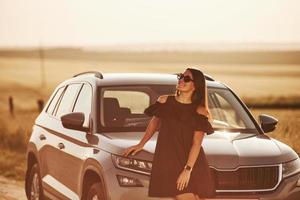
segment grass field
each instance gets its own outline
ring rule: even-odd
[[[245,64],[241,65],[235,64],[207,64],[195,61],[185,62],[186,63],[178,62],[118,62],[110,61],[102,62],[98,60],[78,60],[50,59],[44,61],[44,72],[46,86],[41,90],[47,94],[60,82],[80,72],[90,70],[96,70],[104,72],[156,72],[169,73],[182,72],[187,66],[196,66],[204,72],[210,75],[217,80],[221,81],[229,86],[240,96],[246,97],[269,96],[283,96],[300,95],[299,89],[300,85],[300,65],[292,64],[286,65],[276,64],[272,65],[254,64]],[[0,80],[12,84],[20,86],[41,89],[41,78],[40,61],[35,58],[10,58],[0,57]]]
[[[272,116],[278,119],[279,121],[277,127],[273,132],[267,133],[267,135],[271,137],[279,140],[287,144],[300,154],[300,142],[299,144],[300,138],[300,109],[252,109],[250,110],[255,117],[258,122],[258,115],[261,114],[267,114]]]
[[[1,110],[0,119],[0,155],[0,174],[5,176],[14,178],[19,179],[23,179],[25,174],[26,164],[26,155],[25,157],[26,148],[31,132],[34,121],[39,112],[32,110],[24,111],[26,110],[20,110],[16,111],[15,116],[11,116],[9,112]]]
[[[300,111],[299,107],[300,101],[300,65],[249,65],[245,64],[241,65],[228,65],[214,64],[204,65],[196,61],[183,63],[181,62],[119,62],[92,60],[91,61],[81,60],[49,59],[44,62],[46,86],[41,89],[41,78],[40,63],[38,59],[34,58],[10,58],[0,57],[0,78],[1,82],[0,89],[0,151],[1,155],[0,160],[0,174],[17,179],[23,179],[26,167],[25,153],[26,147],[31,131],[34,120],[38,114],[36,101],[39,99],[47,100],[55,87],[60,82],[70,77],[76,73],[89,70],[98,70],[104,72],[157,72],[170,73],[181,72],[188,66],[197,66],[206,73],[225,83],[233,89],[248,105],[261,108],[257,109],[252,108],[251,111],[256,118],[260,113],[269,114],[279,119],[279,123],[277,129],[269,135],[289,145],[298,152],[300,152],[299,136],[300,122]],[[15,116],[10,116],[8,108],[8,97],[13,95],[15,106]],[[285,105],[278,109],[273,109],[281,105]],[[269,109],[262,109],[267,106]]]

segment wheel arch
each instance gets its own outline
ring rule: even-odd
[[[83,169],[84,169],[81,177],[80,188],[81,199],[83,199],[83,198],[86,193],[89,186],[95,182],[99,181],[101,183],[104,190],[105,198],[107,200],[109,199],[108,196],[106,183],[103,176],[103,169],[99,162],[94,159],[92,159],[90,158],[85,161]]]
[[[27,147],[26,157],[27,159],[27,169],[25,175],[25,192],[28,199],[29,199],[29,185],[28,180],[32,166],[36,163],[39,165],[38,157],[37,154],[37,150],[34,144],[30,142]]]

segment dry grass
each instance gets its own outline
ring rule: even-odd
[[[208,64],[197,61],[175,62],[138,62],[130,61],[117,62],[112,60],[108,61],[94,60],[82,60],[50,59],[44,60],[45,76],[47,86],[41,90],[43,94],[48,94],[60,82],[79,72],[90,70],[96,70],[104,72],[158,72],[167,73],[182,72],[187,66],[196,66],[206,73],[218,80],[228,85],[240,96],[250,97],[265,96],[287,96],[299,94],[300,78],[300,65],[290,65],[245,64],[241,65],[235,64]],[[40,61],[35,58],[12,58],[0,57],[0,80],[10,84],[16,84],[25,87],[40,89],[41,83]]]
[[[16,111],[15,116],[11,116],[8,111],[3,111],[2,109],[0,117],[0,154],[1,152],[0,161],[0,174],[9,177],[20,180],[24,179],[26,167],[26,156],[25,154],[27,145],[31,132],[33,124],[38,112],[30,110],[28,111],[20,110]]]
[[[24,179],[25,172],[26,168],[26,158],[25,154],[27,145],[31,132],[34,121],[38,114],[36,100],[41,98],[46,99],[47,97],[39,93],[39,91],[34,88],[24,86],[16,84],[12,84],[8,85],[2,84],[0,87],[0,91],[2,95],[0,97],[0,154],[1,152],[0,161],[0,174],[9,177],[16,179]],[[14,98],[15,110],[13,115],[9,114],[8,103],[8,98],[11,94]]]
[[[273,138],[277,139],[282,142],[287,144],[300,154],[300,131],[299,133],[300,127],[300,109],[251,109],[252,114],[258,119],[258,115],[261,114],[267,114],[272,116],[278,119],[279,121],[276,129],[272,132],[266,134]]]
[[[275,109],[290,109],[294,108],[295,109],[299,109],[300,107],[300,94],[294,94],[296,95],[286,96],[270,96],[258,97],[260,98],[253,96],[255,97],[246,97],[242,99],[246,103],[249,108],[253,108],[268,109],[270,108]]]
[[[24,180],[26,167],[26,157],[25,153],[13,151],[5,149],[0,149],[1,156],[0,157],[0,174],[6,177],[7,177],[19,180]]]

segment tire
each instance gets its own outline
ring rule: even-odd
[[[100,182],[96,182],[92,184],[88,190],[86,197],[84,200],[105,200],[105,198],[102,188],[103,190],[102,184]]]
[[[28,194],[27,196],[28,200],[42,200],[44,199],[43,194],[42,184],[40,176],[39,168],[37,163],[35,163],[31,168],[29,173],[28,182]]]

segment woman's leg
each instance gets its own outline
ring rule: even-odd
[[[192,193],[184,193],[182,194],[176,195],[175,198],[177,200],[196,200],[195,195]]]
[[[195,195],[195,199],[198,200],[206,200],[204,198],[200,198],[196,193]]]

